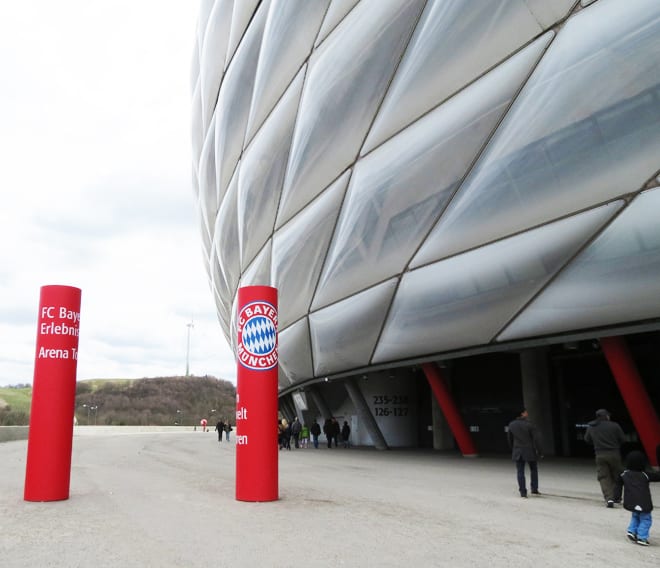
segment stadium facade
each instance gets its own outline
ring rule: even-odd
[[[658,0],[203,0],[201,6],[193,68],[193,167],[207,268],[220,324],[228,341],[235,346],[236,297],[239,286],[270,285],[279,289],[279,383],[281,412],[308,422],[332,415],[353,425],[352,443],[385,447],[458,448],[465,454],[506,450],[505,427],[524,405],[543,432],[547,454],[582,455],[590,451],[581,440],[584,426],[598,407],[607,407],[631,438],[650,454],[660,441],[657,411],[660,393],[660,8]]]

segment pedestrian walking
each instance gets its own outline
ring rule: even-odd
[[[523,409],[519,416],[509,423],[507,433],[507,437],[509,445],[512,450],[512,460],[516,463],[518,487],[521,497],[525,498],[528,496],[525,475],[525,464],[528,465],[530,472],[530,485],[531,493],[539,496],[538,465],[538,460],[543,457],[542,452],[540,436],[535,426],[529,421],[527,409]]]
[[[222,442],[222,439],[225,426],[224,422],[221,420],[219,420],[216,425],[215,430],[218,434],[218,442]]]
[[[623,490],[623,505],[625,509],[631,512],[631,518],[627,531],[627,536],[629,540],[643,546],[649,546],[649,533],[652,522],[652,514],[653,504],[649,484],[653,481],[660,481],[660,472],[646,471],[646,457],[641,451],[633,451],[626,458],[626,468],[620,476],[617,484],[619,493]]]
[[[335,417],[332,416],[330,426],[332,439],[334,443],[335,448],[338,447],[339,438],[341,431],[340,425]]]
[[[621,503],[621,493],[618,481],[623,469],[621,457],[621,446],[626,440],[625,435],[618,423],[611,421],[609,412],[605,409],[597,409],[595,421],[590,422],[585,433],[584,441],[594,446],[597,477],[607,508],[613,508],[615,503]]]
[[[291,434],[293,438],[294,442],[294,448],[299,448],[300,447],[299,443],[302,426],[297,416],[296,416],[291,426]]]
[[[350,446],[350,437],[351,429],[347,421],[344,421],[341,430],[341,435],[343,443],[344,448],[349,448]]]
[[[317,421],[318,420],[314,420],[312,425],[310,428],[310,433],[312,437],[312,442],[316,450],[319,446],[319,437],[321,433],[321,428]]]
[[[324,421],[323,432],[326,438],[327,444],[328,449],[332,448],[333,430],[332,421],[329,417]]]
[[[302,448],[308,448],[308,445],[310,437],[310,431],[309,427],[305,424],[303,424],[302,427],[300,437],[300,443]]]

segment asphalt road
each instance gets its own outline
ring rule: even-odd
[[[540,463],[541,496],[522,499],[518,496],[513,463],[505,458],[464,459],[454,454],[411,451],[380,452],[369,449],[310,449],[279,452],[279,500],[265,504],[235,501],[235,445],[217,442],[216,433],[196,431],[139,432],[130,428],[77,427],[74,438],[70,499],[58,502],[36,503],[23,501],[26,441],[0,443],[0,566],[10,568],[33,567],[159,567],[280,567],[507,567],[524,566],[545,567],[660,566],[660,528],[652,527],[650,548],[630,544],[625,536],[629,513],[620,508],[606,510],[600,495],[591,461],[554,459]],[[660,483],[653,485],[654,500],[660,504]]]

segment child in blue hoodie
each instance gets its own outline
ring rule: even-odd
[[[626,468],[620,476],[619,487],[623,486],[624,496],[624,508],[633,514],[627,532],[627,536],[631,541],[644,546],[649,546],[649,532],[652,522],[652,512],[653,506],[649,483],[653,481],[660,481],[660,472],[645,471],[646,461],[645,455],[639,451],[632,451],[626,458]]]

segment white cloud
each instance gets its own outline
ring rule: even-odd
[[[218,323],[203,264],[195,200],[191,185],[189,77],[198,8],[197,3],[177,0],[104,1],[88,0],[57,2],[35,0],[0,4],[0,125],[2,204],[0,211],[0,385],[32,381],[39,290],[42,285],[65,284],[82,288],[82,300],[78,378],[142,377],[185,373],[188,326],[191,320],[189,361],[191,374],[209,374],[235,381],[235,362]]]

